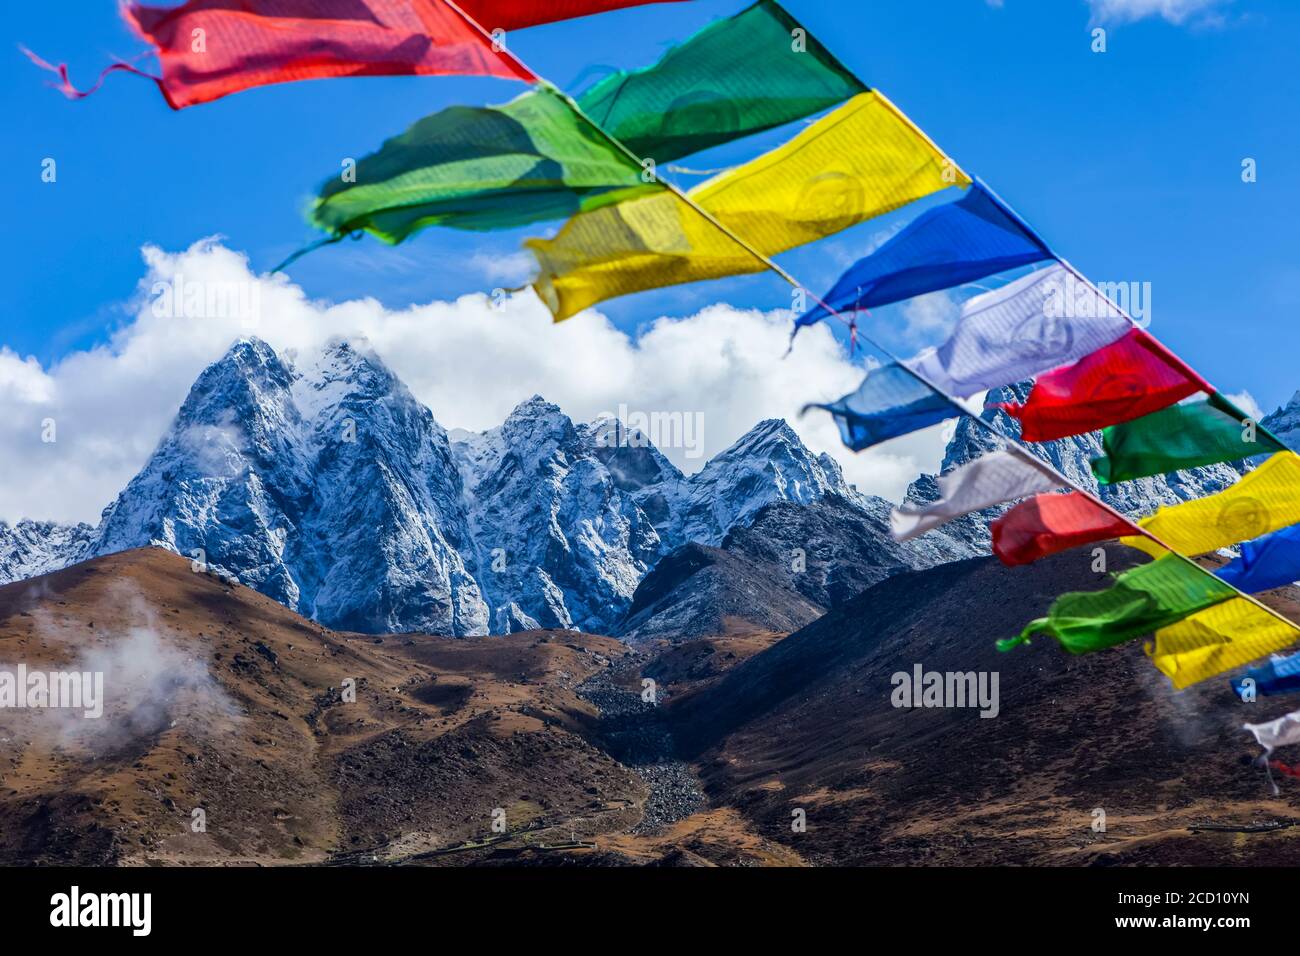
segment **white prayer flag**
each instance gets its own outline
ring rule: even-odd
[[[1265,751],[1265,757],[1270,756],[1275,748],[1288,745],[1300,744],[1300,711],[1295,711],[1270,722],[1258,724],[1244,724],[1244,729],[1250,732]]]
[[[1063,486],[1063,481],[1050,467],[1015,447],[991,453],[964,465],[937,479],[940,497],[935,503],[922,505],[906,503],[893,510],[890,521],[893,538],[901,542],[915,538],[958,517],[1012,500],[1053,491]]]
[[[953,333],[942,346],[924,351],[905,363],[945,394],[966,398],[982,391],[1019,382],[1071,363],[1114,342],[1133,328],[1132,323],[1103,297],[1058,263],[967,301]]]

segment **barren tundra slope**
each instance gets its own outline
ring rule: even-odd
[[[150,548],[98,559],[0,590],[0,668],[103,670],[107,703],[103,719],[87,720],[48,710],[0,710],[0,863],[138,865],[651,865],[1300,863],[1300,787],[1280,776],[1281,795],[1271,795],[1241,722],[1269,720],[1296,706],[1287,698],[1240,704],[1220,679],[1175,695],[1135,645],[1076,659],[1044,639],[1005,655],[993,647],[1066,590],[1098,587],[1087,552],[1075,552],[1016,570],[983,558],[894,575],[791,635],[752,628],[627,645],[611,638],[557,630],[468,638],[333,633],[250,589],[192,570],[188,559]],[[977,709],[894,708],[892,674],[928,671],[998,673],[997,718],[981,718]],[[1268,597],[1300,612],[1300,596],[1288,589]],[[1112,547],[1112,571],[1129,558]],[[807,830],[791,828],[801,810]]]
[[[50,710],[0,710],[0,864],[161,865],[765,864],[798,862],[798,853],[752,832],[742,816],[701,807],[690,767],[670,761],[671,743],[657,727],[657,708],[640,700],[642,656],[614,639],[566,631],[536,631],[482,638],[341,634],[307,620],[255,591],[192,569],[189,561],[161,549],[138,549],[86,562],[53,574],[0,588],[0,669],[104,671],[105,716],[93,721]],[[635,768],[610,756],[612,737],[638,742]],[[733,662],[766,644],[744,642],[720,655]]]
[[[342,635],[309,622],[254,591],[193,572],[188,560],[152,548],[97,559],[48,576],[0,588],[0,664],[7,667],[105,669],[106,714],[99,720],[68,720],[48,711],[0,711],[0,863],[176,864],[262,864],[395,859],[489,835],[493,809],[502,808],[513,830],[556,820],[595,832],[636,816],[644,795],[641,780],[572,732],[596,714],[571,688],[624,649],[611,639],[541,632],[494,639],[494,664],[484,667],[468,640],[444,655],[421,646],[450,639]],[[343,700],[344,681],[355,680],[355,704]],[[205,815],[205,833],[193,827],[196,808]]]
[[[975,559],[893,577],[669,705],[680,748],[699,765],[710,801],[739,810],[759,832],[778,833],[809,862],[851,864],[1298,864],[1300,856],[1300,790],[1295,779],[1280,778],[1281,795],[1273,798],[1261,770],[1250,765],[1260,751],[1240,724],[1272,719],[1295,708],[1294,698],[1265,698],[1243,705],[1220,678],[1176,694],[1144,656],[1141,643],[1074,658],[1047,638],[1003,655],[993,645],[1044,612],[1057,593],[1098,588],[1088,551],[1074,551],[1024,568],[1006,569],[993,559]],[[981,718],[977,709],[895,708],[891,675],[919,664],[929,671],[999,672],[1000,708],[996,719]],[[1295,588],[1266,596],[1293,614],[1300,608]],[[792,813],[806,811],[807,832],[791,834]],[[1111,571],[1128,560],[1119,546],[1110,547]],[[1095,810],[1105,812],[1105,833],[1094,832]]]

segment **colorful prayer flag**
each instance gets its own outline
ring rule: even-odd
[[[1221,579],[1245,593],[1254,594],[1300,581],[1300,525],[1293,525],[1242,545],[1240,555],[1216,572]]]
[[[1275,720],[1258,724],[1245,723],[1243,728],[1252,734],[1268,756],[1278,747],[1300,743],[1300,711],[1295,711]]]
[[[1271,768],[1274,764],[1269,759],[1277,747],[1300,743],[1300,711],[1296,711],[1270,722],[1258,724],[1245,723],[1242,728],[1251,733],[1265,751],[1260,760],[1269,770],[1269,779],[1274,795],[1278,795],[1279,791],[1271,776]]]
[[[454,8],[438,0],[222,0],[190,0],[178,7],[157,7],[131,2],[122,11],[136,34],[156,48],[163,72],[158,85],[174,110],[206,102],[249,88],[288,81],[351,76],[396,75],[479,75],[533,81],[537,78],[506,52],[494,49],[492,39]]]
[[[1285,450],[1265,431],[1260,429],[1252,419],[1221,395],[1213,394],[1207,400],[1175,405],[1134,420],[1105,429],[1103,433],[1104,456],[1090,462],[1099,483],[1113,483],[1223,462],[1233,462]]]
[[[1029,564],[1043,557],[1086,544],[1115,539],[1138,531],[1132,523],[1110,511],[1078,490],[1063,494],[1042,494],[1019,504],[989,524],[994,552],[1006,565],[1013,566]]]
[[[1131,322],[1096,292],[1057,263],[966,301],[955,329],[943,346],[926,351],[906,363],[941,392],[965,398],[983,390],[1000,387],[1033,377],[1076,360],[1116,341],[1132,328]]]
[[[703,210],[761,254],[770,256],[830,235],[953,184],[969,182],[885,97],[874,91],[857,96],[774,151],[691,189],[690,196]],[[528,240],[541,266],[534,288],[559,321],[605,299],[638,291],[764,270],[763,262],[697,210],[672,192],[662,192],[575,215],[552,240]]]
[[[639,162],[591,124],[597,123],[637,153],[665,163],[694,151],[795,120],[843,102],[864,88],[809,37],[807,55],[789,52],[789,25],[799,26],[777,4],[764,0],[735,16],[716,22],[665,55],[656,65],[633,73],[619,72],[604,79],[576,101],[593,122],[584,121],[564,95],[544,85],[502,106],[475,108],[454,106],[424,118],[357,164],[349,176],[333,176],[325,185],[309,216],[313,225],[338,237],[362,229],[389,243],[399,243],[421,228],[433,225],[475,230],[514,228],[664,189],[663,185],[647,179]],[[779,64],[753,54],[753,49],[780,50]]]
[[[1037,442],[1079,435],[1148,415],[1201,391],[1212,392],[1211,386],[1142,329],[1133,328],[1118,340],[1064,368],[1059,368],[1037,378],[1025,403],[994,403],[1021,422],[1022,440]]]
[[[867,87],[776,2],[761,0],[736,15],[715,22],[671,50],[650,68],[612,73],[576,98],[580,107],[590,118],[641,158],[661,164],[826,110],[867,91]],[[797,50],[791,39],[801,31],[805,42]]]
[[[1156,513],[1140,521],[1140,526],[1160,539],[1173,550],[1188,555],[1202,554],[1255,538],[1300,522],[1300,457],[1288,450],[1276,454],[1232,486],[1217,494],[1159,509]],[[1163,549],[1147,538],[1123,538],[1123,543],[1155,555],[1164,554]]]
[[[837,312],[868,309],[959,285],[1000,272],[1052,258],[1050,250],[1035,233],[977,180],[960,200],[924,212],[883,245],[851,266],[821,300]],[[831,313],[820,304],[796,319],[796,329],[815,323]]]
[[[1293,654],[1289,656],[1273,656],[1263,664],[1249,669],[1239,677],[1230,681],[1233,690],[1244,701],[1260,696],[1273,696],[1300,691],[1300,654]]]
[[[1234,593],[1230,587],[1186,561],[1169,555],[1121,573],[1108,588],[1094,592],[1071,592],[1056,598],[1046,617],[1031,621],[1017,637],[997,642],[998,650],[1007,651],[1028,642],[1032,636],[1041,634],[1053,637],[1070,653],[1079,654],[1092,652],[1143,636],[1231,598]]]
[[[1013,500],[1059,488],[1065,482],[1051,467],[1013,446],[1006,449],[992,452],[937,478],[939,500],[924,504],[906,502],[891,512],[891,532],[896,541],[908,541],[961,516]]]
[[[454,106],[425,118],[357,164],[351,177],[334,176],[323,188],[308,217],[313,225],[338,237],[362,229],[391,244],[400,243],[420,229],[434,225],[476,230],[509,228],[571,215],[583,205],[614,201],[621,196],[659,190],[664,187],[642,181],[640,166],[585,122],[556,90],[541,86],[501,106],[479,108]]]
[[[857,390],[829,404],[808,404],[802,412],[817,408],[831,413],[840,429],[843,442],[851,450],[860,451],[892,438],[916,431],[961,414],[961,409],[919,381],[914,375],[894,362],[869,371]]]
[[[681,2],[681,0],[543,0],[454,0],[457,6],[490,33],[496,30],[509,31],[631,7],[661,2]]]
[[[1156,667],[1170,678],[1175,689],[1181,689],[1203,680],[1226,672],[1289,646],[1300,638],[1300,629],[1279,619],[1244,598],[1234,597],[1156,631],[1154,644],[1148,646],[1147,651]]]

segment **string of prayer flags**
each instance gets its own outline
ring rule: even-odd
[[[600,301],[621,295],[695,281],[756,272],[768,267],[753,251],[768,257],[825,237],[951,185],[970,182],[886,98],[874,91],[856,96],[781,147],[692,189],[688,196],[704,213],[671,192],[660,192],[577,214],[552,238],[527,241],[541,266],[533,287],[559,322]],[[718,227],[718,223],[743,240],[745,246]]]
[[[1170,678],[1175,689],[1180,690],[1211,677],[1222,674],[1287,647],[1300,638],[1300,628],[1276,617],[1245,598],[1234,597],[1229,600],[1194,614],[1181,621],[1156,631],[1154,644],[1148,647],[1148,653],[1156,667]]]
[[[854,263],[821,301],[839,312],[877,307],[970,282],[990,275],[1053,258],[1046,244],[1017,216],[1007,208],[978,179],[960,200],[927,210],[872,253]],[[819,321],[832,313],[820,304],[796,318],[795,331]]]
[[[1300,654],[1293,654],[1289,656],[1272,656],[1263,664],[1248,669],[1239,677],[1230,682],[1235,693],[1246,703],[1260,696],[1273,696],[1300,691]]]
[[[895,362],[870,370],[856,391],[828,404],[808,404],[803,411],[815,408],[825,410],[833,416],[840,430],[844,445],[854,451],[861,451],[892,438],[911,433],[959,415],[962,411]]]
[[[963,305],[958,323],[948,340],[937,349],[928,350],[906,363],[943,393],[966,398],[978,392],[1022,381],[1075,361],[1118,340],[1132,328],[1130,320],[1060,264],[1052,264],[990,292],[972,298]]]
[[[1156,513],[1138,522],[1142,528],[1159,538],[1173,550],[1186,555],[1202,554],[1255,538],[1300,522],[1300,457],[1288,450],[1273,455],[1259,467],[1225,490],[1213,495],[1158,509]],[[1123,543],[1157,556],[1165,552],[1146,537],[1122,538]]]
[[[504,105],[481,108],[454,106],[424,118],[324,186],[308,217],[312,225],[337,237],[364,229],[387,243],[399,243],[427,225],[479,230],[516,228],[664,189],[632,156],[575,111],[572,102],[550,86],[542,85]],[[578,109],[631,149],[660,163],[678,159],[694,151],[796,120],[843,102],[864,88],[811,39],[806,54],[790,54],[794,61],[774,71],[767,58],[753,56],[752,49],[790,50],[789,24],[798,25],[776,4],[765,0],[733,17],[717,21],[644,70],[611,74],[578,99]]]
[[[1018,504],[989,524],[993,552],[1007,566],[1026,565],[1050,555],[1079,546],[1118,538],[1139,532],[1132,523],[1112,512],[1081,492],[1073,491],[1064,494],[1042,494]]]
[[[1169,555],[1118,574],[1109,587],[1096,592],[1069,592],[1057,598],[1046,616],[1030,622],[1017,637],[997,642],[998,650],[1008,651],[1041,634],[1055,638],[1067,652],[1078,654],[1093,652],[1143,636],[1231,598],[1235,592],[1227,585],[1176,556]]]
[[[1103,433],[1103,456],[1092,461],[1091,467],[1099,482],[1112,483],[1224,462],[1236,462],[1259,455],[1271,454],[1286,450],[1247,415],[1221,395],[1215,393],[1205,400],[1175,405],[1134,420],[1105,429]]]
[[[1240,555],[1216,572],[1221,579],[1245,593],[1254,594],[1300,581],[1300,525],[1293,525],[1242,545]]]
[[[911,540],[956,518],[1013,500],[1057,489],[1065,482],[1051,467],[1013,446],[1003,450],[995,451],[965,464],[937,479],[939,499],[931,503],[905,502],[892,511],[890,521],[893,538],[901,542]]]
[[[1213,392],[1212,387],[1145,331],[1135,327],[1116,341],[1070,365],[1037,377],[1025,403],[994,403],[998,407],[1020,420],[1022,440],[1038,442],[1078,435],[1146,416],[1200,392]]]
[[[655,65],[640,70],[617,72],[607,76],[576,98],[582,112],[638,156],[660,164],[830,109],[868,89],[784,9],[772,0],[761,0],[736,15],[716,21],[665,54]],[[791,38],[802,34],[803,43],[796,45]]]

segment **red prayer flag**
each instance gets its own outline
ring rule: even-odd
[[[507,31],[656,2],[681,2],[681,0],[548,0],[544,3],[537,0],[453,0],[461,9],[489,32],[498,29]]]
[[[1078,546],[1141,533],[1132,523],[1110,512],[1087,496],[1078,491],[1065,494],[1042,494],[1021,503],[990,523],[994,553],[1007,565],[1013,566],[1029,564],[1043,557]]]
[[[1023,440],[1039,442],[1087,433],[1107,426],[1136,419],[1169,406],[1200,391],[1213,392],[1212,387],[1145,331],[1135,328],[1115,342],[1071,364],[1038,377],[1025,403],[993,403],[1021,421]]]
[[[160,7],[128,2],[121,8],[128,25],[156,50],[163,75],[154,77],[125,62],[109,65],[92,89],[80,92],[69,82],[66,64],[55,66],[24,50],[35,63],[60,75],[59,89],[72,99],[95,92],[108,74],[121,69],[153,78],[173,110],[204,103],[253,87],[298,80],[377,75],[480,75],[534,82],[538,79],[505,49],[497,49],[492,36],[467,13],[443,0],[190,0],[176,7]],[[521,15],[516,2],[506,2],[507,20],[536,22],[556,18],[545,14]],[[596,6],[575,1],[561,4],[560,17],[570,8]],[[480,0],[478,7],[490,7],[490,0]]]
[[[537,79],[507,52],[494,50],[491,39],[463,14],[441,0],[190,0],[178,7],[164,8],[129,3],[123,13],[142,38],[157,48],[162,67],[161,89],[174,109],[206,102],[255,86],[306,79],[376,75],[481,75],[532,81]]]

